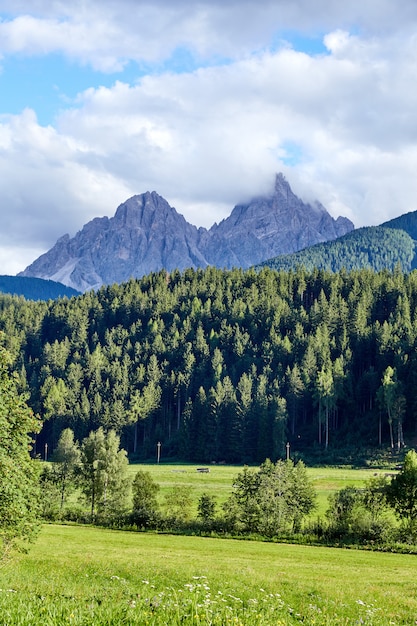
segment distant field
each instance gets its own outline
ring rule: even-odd
[[[29,553],[0,568],[0,623],[4,626],[102,626],[141,625],[164,626],[279,626],[299,624],[323,626],[365,624],[376,626],[415,624],[417,617],[416,556],[220,539],[122,532],[87,527],[46,525]]]
[[[197,502],[200,495],[205,492],[215,496],[219,505],[223,503],[231,493],[233,482],[238,473],[242,471],[243,466],[229,466],[215,465],[211,466],[193,465],[173,465],[161,463],[148,465],[142,464],[129,466],[129,470],[133,475],[140,469],[150,472],[153,478],[161,487],[160,496],[161,500],[171,487],[177,484],[187,485],[192,488],[194,500]],[[375,474],[375,470],[367,469],[333,468],[326,467],[322,468],[306,468],[318,495],[317,508],[313,515],[322,515],[326,509],[328,496],[332,493],[349,485],[362,487],[364,482]],[[197,471],[197,467],[209,467],[209,473],[201,473]]]

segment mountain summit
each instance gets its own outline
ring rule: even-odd
[[[277,174],[273,196],[255,198],[247,204],[237,205],[229,216],[218,225],[214,225],[209,232],[210,236],[205,249],[205,254],[211,264],[221,267],[247,267],[281,254],[291,253],[315,244],[335,239],[354,229],[352,222],[346,218],[340,216],[335,221],[320,203],[306,204],[293,193],[289,184],[282,174]]]
[[[347,218],[340,217],[335,221],[320,203],[305,204],[293,193],[283,174],[277,174],[274,193],[270,196],[257,198],[248,203],[236,206],[229,217],[208,229],[192,226],[155,191],[133,196],[118,207],[114,217],[96,218],[89,222],[71,239],[68,234],[60,238],[52,249],[33,262],[20,275],[55,280],[81,291],[99,287],[104,284],[121,283],[132,277],[140,277],[152,271],[181,269],[211,265],[222,267],[247,267],[283,253],[294,252],[316,243],[332,240],[353,230],[354,226]]]

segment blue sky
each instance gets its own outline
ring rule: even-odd
[[[358,226],[377,223],[417,208],[417,89],[417,2],[402,0],[400,11],[396,0],[315,0],[199,0],[72,0],[0,0],[0,204],[3,218],[0,239],[0,274],[15,274],[48,249],[65,233],[72,235],[95,216],[113,215],[118,205],[132,195],[154,189],[193,224],[207,227],[229,215],[234,205],[271,190],[275,174],[282,170],[296,193],[305,200],[319,200],[335,216],[346,215]]]
[[[139,63],[129,60],[121,70],[105,72],[94,70],[90,65],[80,64],[58,52],[52,52],[46,55],[28,56],[22,53],[8,56],[2,61],[0,77],[1,105],[2,113],[18,115],[24,109],[29,107],[34,110],[41,125],[53,124],[57,116],[63,109],[76,106],[76,98],[79,93],[90,88],[112,87],[116,80],[135,85],[143,76],[170,73],[186,74],[204,68],[228,65],[234,63],[232,58],[213,56],[207,59],[196,59],[191,50],[184,47],[178,47],[172,51],[169,57],[158,62]],[[277,51],[286,46],[291,46],[294,50],[312,55],[329,54],[323,43],[323,34],[307,36],[292,30],[284,30],[277,33],[264,49],[270,51]],[[7,18],[0,15],[1,22]]]

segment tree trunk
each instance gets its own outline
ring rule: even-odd
[[[395,448],[394,447],[393,432],[392,424],[392,421],[393,420],[389,419],[389,425],[390,437],[390,441],[391,449]]]
[[[327,405],[326,407],[326,413],[325,432],[325,448],[327,451],[329,440],[329,410]]]
[[[321,400],[319,403],[318,426],[318,440],[320,446],[322,442],[321,423]]]
[[[379,416],[378,433],[378,441],[380,447],[382,444],[382,419],[381,412],[379,412]]]
[[[180,428],[180,424],[181,408],[181,399],[180,390],[178,390],[177,399],[177,432]]]

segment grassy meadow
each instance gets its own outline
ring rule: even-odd
[[[85,526],[45,525],[38,539],[27,553],[0,567],[0,624],[6,626],[62,626],[140,625],[169,626],[189,625],[236,626],[279,626],[296,624],[321,625],[365,624],[380,625],[416,624],[417,618],[417,561],[415,556],[342,549],[145,533],[122,532]]]
[[[150,464],[130,465],[129,470],[133,476],[139,469],[148,471],[152,477],[160,486],[159,498],[162,504],[165,494],[175,485],[186,485],[191,488],[197,511],[197,502],[202,493],[207,493],[215,497],[220,507],[231,493],[233,482],[238,473],[242,471],[242,466],[218,465],[205,466],[193,465],[175,465],[161,463],[159,464]],[[307,468],[307,472],[317,492],[317,508],[312,514],[313,518],[323,514],[327,508],[329,494],[348,486],[362,487],[364,482],[376,474],[374,469],[353,469],[348,467],[342,468],[322,467],[324,468],[313,467],[315,468]],[[197,471],[197,467],[209,467],[209,473],[201,473]],[[386,472],[377,472],[381,474]]]

